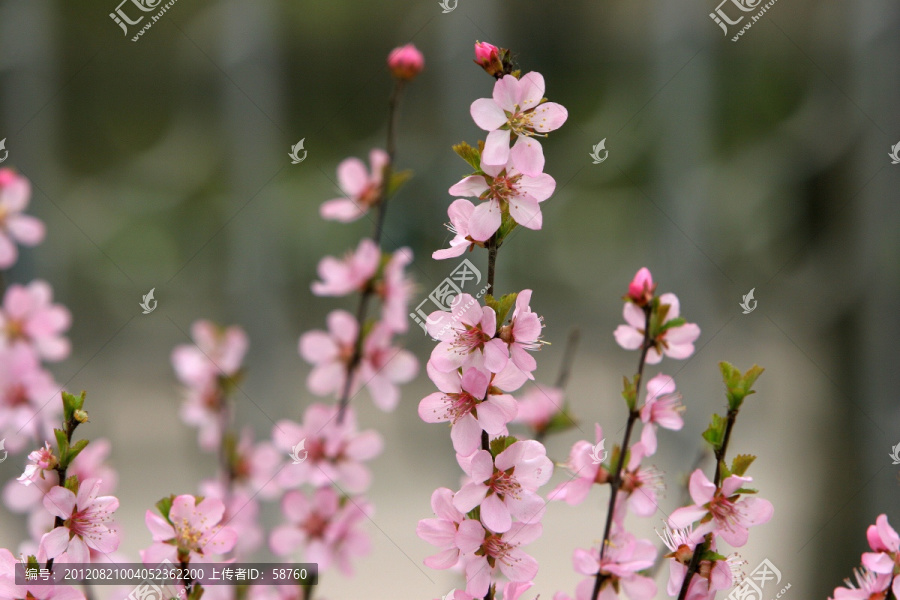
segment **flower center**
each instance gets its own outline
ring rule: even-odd
[[[466,325],[464,330],[458,332],[456,337],[451,345],[455,352],[462,355],[469,354],[475,350],[483,348],[484,343],[492,339],[484,333],[478,326],[470,326]]]
[[[303,527],[310,539],[323,538],[328,525],[328,520],[319,515],[313,512],[303,524]]]
[[[516,546],[505,541],[500,535],[492,534],[484,542],[483,547],[484,553],[487,558],[490,565],[494,567],[497,560],[508,566],[514,565],[518,560],[509,556]]]
[[[515,134],[529,136],[533,135],[532,114],[530,111],[525,112],[518,110],[508,116],[508,124],[511,131]]]
[[[463,391],[459,393],[450,393],[445,396],[449,399],[448,414],[452,423],[454,424],[460,419],[467,414],[474,412],[479,401],[467,392]]]
[[[28,396],[24,385],[20,383],[15,383],[6,390],[4,401],[7,406],[12,407],[16,407],[28,404]]]
[[[181,524],[176,527],[176,542],[179,549],[182,550],[196,552],[202,554],[202,542],[204,535],[201,531],[190,526],[187,519],[182,519]]]
[[[508,496],[515,499],[520,499],[521,486],[513,476],[514,467],[506,471],[500,471],[495,469],[494,473],[488,483],[490,490],[502,499]]]

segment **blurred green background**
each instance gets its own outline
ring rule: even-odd
[[[614,433],[624,425],[625,411],[618,394],[622,374],[633,372],[636,356],[618,349],[611,334],[621,318],[621,297],[633,272],[648,265],[663,290],[679,294],[684,315],[703,329],[694,358],[660,366],[676,378],[688,407],[684,431],[663,433],[656,464],[668,473],[667,512],[679,504],[681,479],[695,458],[709,414],[725,404],[716,362],[726,359],[745,369],[755,362],[768,368],[739,423],[732,451],[759,454],[750,474],[777,512],[741,552],[750,569],[767,557],[791,584],[790,598],[825,598],[858,563],[868,525],[883,511],[898,525],[898,469],[887,455],[900,438],[898,402],[900,168],[887,155],[900,138],[900,5],[886,0],[828,1],[780,0],[735,43],[709,17],[715,1],[462,0],[446,15],[437,1],[310,2],[180,0],[135,43],[109,17],[117,1],[0,0],[0,130],[13,165],[34,182],[32,212],[48,223],[48,239],[7,274],[8,281],[48,280],[74,315],[72,357],[52,370],[70,390],[88,389],[92,422],[83,435],[113,439],[112,461],[120,473],[122,550],[132,557],[150,541],[142,515],[163,494],[193,492],[197,478],[211,476],[215,461],[195,450],[195,433],[176,419],[180,400],[168,356],[198,317],[245,327],[252,342],[238,416],[265,437],[276,419],[297,418],[312,398],[303,385],[308,369],[295,351],[299,333],[323,326],[326,311],[355,301],[317,298],[308,291],[319,257],[341,254],[370,232],[369,220],[343,225],[318,219],[319,203],[336,195],[336,163],[384,144],[389,77],[383,63],[391,48],[412,41],[426,54],[426,69],[406,91],[398,124],[398,166],[417,173],[389,207],[385,248],[413,247],[419,302],[457,264],[432,261],[429,253],[446,244],[447,188],[467,172],[450,144],[483,136],[467,114],[471,101],[490,95],[492,80],[471,62],[475,39],[513,49],[521,68],[543,73],[549,98],[569,108],[569,121],[542,145],[558,191],[543,207],[544,230],[518,232],[499,252],[497,290],[535,289],[532,307],[546,319],[537,379],[554,381],[568,331],[577,326],[583,337],[568,392],[581,428],[548,440],[549,454],[562,462],[575,439],[591,439],[595,420]],[[373,584],[404,600],[441,597],[461,580],[420,566],[433,549],[414,535],[417,520],[430,516],[429,493],[439,485],[456,487],[459,475],[445,430],[419,421],[414,407],[432,389],[423,372],[391,416],[376,411],[364,392],[355,401],[363,424],[383,431],[388,450],[375,461],[373,551],[352,581],[331,573],[322,577],[321,594],[332,599],[370,597]],[[605,499],[597,492],[582,507],[550,506],[543,537],[530,548],[543,565],[533,592],[574,591],[571,551],[601,538]],[[6,511],[0,513],[0,546],[16,549],[25,527]],[[413,326],[406,340],[424,363],[433,344]],[[153,287],[160,308],[143,316],[137,303]],[[604,137],[610,158],[596,166],[587,154]],[[21,473],[23,456],[0,465],[4,481]],[[754,287],[758,310],[745,316],[737,303]],[[291,166],[288,151],[303,137],[308,157]],[[633,524],[636,531],[652,536],[662,515]]]

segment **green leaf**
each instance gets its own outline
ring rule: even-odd
[[[743,476],[746,471],[756,458],[756,456],[747,454],[741,454],[734,457],[732,462],[731,471],[734,475]]]
[[[729,363],[723,361],[719,363],[726,389],[726,394],[730,410],[735,411],[740,408],[746,396],[756,393],[752,387],[764,369],[756,365],[750,368],[746,373],[742,374],[739,370]]]
[[[476,506],[476,507],[467,513],[466,516],[470,519],[477,521],[481,520],[480,519],[480,506]]]
[[[55,436],[60,460],[64,460],[64,458],[67,454],[69,446],[68,441],[66,434],[63,430],[59,429],[54,429]]]
[[[495,458],[506,449],[519,440],[512,436],[501,436],[490,441],[490,449],[491,455]]]
[[[636,406],[639,383],[639,375],[635,375],[634,380],[630,380],[626,377],[623,376],[623,387],[622,396],[625,400],[630,412],[634,411]]]
[[[496,235],[496,242],[498,246],[503,243],[502,242],[519,224],[509,215],[507,211],[504,211],[502,218],[501,225]]]
[[[686,324],[687,320],[681,317],[677,317],[669,320],[665,322],[661,328],[661,333],[671,328],[678,327]]]
[[[64,485],[65,489],[70,491],[77,496],[80,484],[78,477],[75,474],[66,478]]]
[[[469,145],[467,142],[463,141],[453,146],[453,150],[465,161],[477,171],[481,171],[481,152],[477,149]]]
[[[507,294],[501,297],[495,309],[497,316],[497,326],[500,327],[505,321],[510,310],[514,307],[518,293],[510,293],[512,294]]]
[[[26,569],[30,569],[34,568],[39,569],[40,565],[34,555],[28,555],[26,562]]]
[[[169,514],[175,497],[176,496],[172,495],[171,496],[160,499],[155,505],[159,511],[166,520],[171,522],[169,518]]]
[[[402,170],[404,171],[392,172],[390,182],[387,188],[387,196],[393,196],[413,175],[413,171],[409,170]]]
[[[727,419],[717,414],[713,414],[711,418],[711,422],[708,428],[702,435],[705,440],[711,445],[714,451],[718,452],[721,448],[724,438],[725,431],[727,424]]]
[[[723,561],[727,559],[727,557],[717,553],[717,552],[710,550],[705,550],[701,555],[701,561]]]
[[[66,465],[70,464],[78,455],[89,443],[89,440],[83,439],[76,442],[69,448],[65,462]]]
[[[744,488],[742,487],[735,491],[734,494],[754,494],[758,493],[758,490],[750,488]]]
[[[64,421],[67,423],[73,419],[74,412],[83,408],[86,392],[82,391],[80,396],[76,396],[62,390],[62,397],[64,412]]]

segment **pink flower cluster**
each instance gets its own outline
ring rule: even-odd
[[[845,587],[839,587],[834,590],[833,595],[829,600],[864,600],[888,598],[892,594],[892,598],[900,598],[900,536],[889,523],[886,515],[882,514],[877,517],[875,524],[869,526],[867,530],[867,538],[871,551],[862,554],[862,567],[855,570],[855,584],[849,580],[845,580]]]

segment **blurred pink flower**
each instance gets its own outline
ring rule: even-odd
[[[412,44],[407,44],[391,51],[388,57],[387,62],[389,69],[394,77],[399,80],[408,81],[413,79],[424,69],[424,58],[421,52]]]
[[[445,226],[455,236],[449,243],[450,247],[432,252],[432,259],[439,260],[460,256],[475,246],[469,231],[469,224],[475,207],[470,201],[463,199],[457,199],[448,207],[448,215],[451,222]]]
[[[548,500],[554,501],[563,500],[572,506],[577,505],[585,500],[594,484],[604,484],[608,482],[610,474],[602,463],[595,460],[595,449],[604,442],[603,429],[599,424],[595,424],[595,445],[583,440],[575,442],[571,449],[565,467],[574,477],[559,484],[548,496]]]
[[[639,306],[645,306],[652,298],[657,285],[653,281],[651,272],[646,267],[642,267],[637,273],[629,285],[628,292],[628,296],[633,302]]]
[[[484,535],[484,530],[479,522],[468,518],[454,506],[454,493],[446,488],[438,488],[431,495],[431,506],[436,518],[421,519],[417,526],[417,535],[425,541],[441,549],[440,553],[427,557],[424,561],[425,566],[435,569],[449,569],[457,565],[461,556],[477,550]]]
[[[409,248],[405,247],[394,252],[384,268],[384,274],[378,289],[378,293],[382,300],[382,322],[392,333],[404,333],[408,330],[409,320],[407,314],[409,300],[415,289],[415,285],[406,272],[406,268],[413,260],[413,253]]]
[[[441,372],[450,372],[462,367],[472,367],[484,368],[493,373],[498,373],[505,367],[509,357],[509,351],[503,340],[494,337],[497,332],[496,314],[492,308],[486,306],[482,307],[473,296],[465,293],[457,295],[452,304],[451,312],[435,311],[427,319],[428,334],[441,341],[432,352],[429,364]]]
[[[119,500],[113,496],[99,496],[101,483],[98,479],[89,479],[80,483],[77,496],[70,490],[59,486],[52,488],[44,498],[43,505],[50,514],[64,520],[64,525],[56,528],[42,537],[40,545],[42,553],[49,558],[56,558],[66,552],[68,562],[85,563],[89,562],[89,548],[104,553],[114,552],[119,546],[119,538],[117,531],[110,528],[113,515],[119,505]]]
[[[177,563],[179,552],[189,556],[189,560],[209,559],[210,555],[219,555],[232,551],[237,541],[237,534],[232,528],[221,524],[225,511],[225,507],[222,501],[214,498],[206,498],[199,502],[193,495],[180,495],[173,499],[171,508],[167,519],[148,510],[145,515],[145,522],[152,535],[154,544],[139,553],[145,565],[156,565],[166,560]]]
[[[536,432],[543,432],[549,424],[552,418],[562,411],[564,403],[564,391],[558,388],[542,385],[535,383],[523,392],[518,399],[518,413],[513,422],[525,424]]]
[[[338,423],[337,416],[338,406],[317,403],[309,405],[305,411],[302,425],[286,420],[279,421],[272,430],[272,437],[276,447],[286,456],[290,455],[295,447],[303,441],[303,448],[297,452],[302,460],[299,464],[289,463],[278,473],[278,483],[285,488],[293,488],[303,484],[309,484],[317,487],[336,485],[353,494],[362,493],[370,486],[371,473],[363,463],[371,460],[382,452],[383,444],[381,436],[374,430],[358,431],[355,413],[351,407],[347,408],[342,422]]]
[[[228,490],[222,480],[204,480],[199,483],[199,491],[203,497],[219,500],[224,504],[225,508],[222,518],[222,522],[227,524],[236,533],[236,542],[233,549],[237,558],[242,559],[248,557],[261,546],[264,539],[264,532],[259,520],[260,504],[256,499],[255,490],[236,489]]]
[[[118,483],[118,473],[107,462],[111,449],[111,444],[108,439],[98,438],[92,440],[78,455],[70,464],[67,472],[68,476],[76,475],[81,482],[90,479],[97,479],[100,483],[99,494],[106,496],[114,493]]]
[[[695,323],[686,323],[679,326],[669,328],[651,341],[652,346],[648,351],[646,359],[647,364],[658,364],[662,359],[663,354],[673,359],[686,359],[694,353],[694,343],[700,334],[700,329]],[[640,348],[644,339],[646,320],[644,310],[631,302],[627,302],[624,306],[623,314],[627,324],[618,326],[614,333],[617,343],[626,350],[636,350]],[[670,306],[666,316],[667,322],[679,317],[680,311],[679,299],[673,294],[667,293],[661,295],[659,299],[661,304]]]
[[[266,441],[254,443],[253,428],[245,427],[242,431],[234,452],[232,463],[233,473],[232,485],[236,491],[267,499],[272,499],[281,495],[281,491],[275,480],[276,476],[284,461],[286,454],[278,449],[273,443]]]
[[[194,388],[203,388],[219,378],[233,377],[240,369],[249,344],[246,334],[240,326],[233,326],[223,329],[208,320],[198,320],[191,325],[192,344],[177,346],[172,353],[172,364],[178,378],[184,385]]]
[[[620,502],[626,502],[629,509],[639,517],[649,517],[654,515],[658,509],[658,500],[665,488],[662,474],[654,466],[641,466],[641,461],[648,455],[642,443],[638,443],[631,446],[629,460],[622,474],[621,494],[616,499]],[[624,511],[617,507],[617,517],[620,523],[624,516]]]
[[[9,550],[0,547],[0,598],[12,600],[84,600],[85,596],[73,586],[40,584],[36,582],[23,585],[17,585],[14,578],[15,566],[18,562]]]
[[[5,294],[2,309],[0,313],[0,335],[6,344],[27,343],[42,359],[56,362],[64,359],[70,354],[70,341],[62,335],[71,325],[71,315],[65,307],[59,304],[52,304],[52,289],[48,283],[37,279],[26,286],[16,284],[10,285]]]
[[[408,383],[418,374],[418,361],[411,351],[392,345],[392,329],[384,322],[379,322],[371,329],[363,344],[363,358],[357,373],[359,381],[364,384],[375,405],[383,411],[389,412],[395,409],[400,399],[399,384]]]
[[[17,262],[18,254],[16,243],[27,246],[35,246],[43,240],[45,235],[45,228],[43,222],[33,216],[22,214],[29,204],[31,196],[31,185],[28,179],[15,173],[12,169],[4,168],[0,170],[0,269],[7,269]]]
[[[537,539],[542,534],[542,524],[515,522],[506,533],[494,533],[484,530],[480,523],[472,521],[478,525],[470,530],[461,528],[458,537],[458,542],[465,555],[463,559],[467,581],[466,591],[480,598],[486,596],[492,580],[498,570],[513,582],[528,582],[534,579],[538,570],[538,563],[533,557],[524,552],[521,548]],[[475,546],[474,553],[463,550]]]
[[[302,548],[304,561],[317,563],[321,573],[335,563],[345,575],[352,575],[350,558],[363,556],[370,551],[369,537],[358,528],[360,523],[371,516],[373,507],[364,499],[358,496],[343,503],[332,487],[324,487],[316,490],[311,498],[297,490],[289,491],[284,497],[281,505],[282,511],[289,523],[274,528],[270,538],[270,549],[279,556],[289,555]]]
[[[632,600],[649,600],[656,595],[656,585],[651,578],[638,573],[654,564],[657,552],[654,544],[647,540],[637,539],[631,534],[623,530],[619,530],[612,533],[602,560],[599,559],[599,550],[590,550],[576,549],[573,558],[575,570],[584,575],[596,575],[598,572],[608,576],[597,599],[614,600],[619,597],[619,588]],[[593,578],[580,582],[576,595],[576,599],[584,595],[584,588],[591,589],[594,584]]]
[[[481,449],[469,456],[456,456],[460,466],[471,480],[454,497],[454,506],[464,514],[479,506],[481,519],[485,526],[496,533],[504,533],[510,529],[513,517],[522,522],[537,522],[541,520],[545,511],[545,504],[542,498],[536,493],[537,489],[548,482],[553,472],[553,463],[546,455],[546,448],[536,440],[516,441],[493,459],[490,452]]]
[[[365,164],[357,158],[347,158],[338,165],[337,173],[339,186],[345,197],[328,200],[320,206],[320,214],[323,219],[351,222],[360,218],[381,201],[384,169],[389,164],[389,155],[381,149],[373,149],[370,153],[371,176],[367,170]]]
[[[381,252],[377,244],[370,239],[364,238],[360,242],[355,252],[349,252],[343,259],[327,256],[320,260],[317,270],[321,281],[312,282],[311,288],[313,293],[320,296],[343,296],[356,291],[362,291],[376,274],[381,260]]]
[[[53,427],[58,425],[62,405],[60,399],[61,388],[54,380],[51,374],[41,367],[38,357],[30,347],[20,342],[11,346],[0,346],[0,439],[5,439],[6,450],[12,453],[17,453],[33,442],[44,439],[53,439]]]
[[[870,570],[880,574],[897,572],[900,567],[900,536],[890,525],[886,514],[881,514],[876,519],[876,523],[867,528],[867,538],[872,552],[867,552],[862,555],[862,564]],[[900,583],[895,582],[895,587],[900,585]]]
[[[675,381],[670,376],[660,373],[646,383],[647,397],[644,404],[640,410],[640,418],[644,425],[641,434],[641,442],[646,450],[647,456],[655,454],[657,448],[656,427],[660,426],[666,429],[679,430],[683,427],[684,423],[681,415],[686,407],[681,403],[682,395],[676,391]]]
[[[563,125],[569,115],[564,107],[554,102],[541,103],[545,89],[544,77],[539,73],[530,72],[517,79],[509,74],[495,82],[493,97],[476,100],[471,106],[471,115],[476,124],[488,133],[481,163],[491,165],[506,165],[510,158],[517,169],[526,175],[537,176],[544,168],[543,149],[534,137],[557,129]],[[511,151],[509,146],[512,134],[516,136],[516,142]]]

